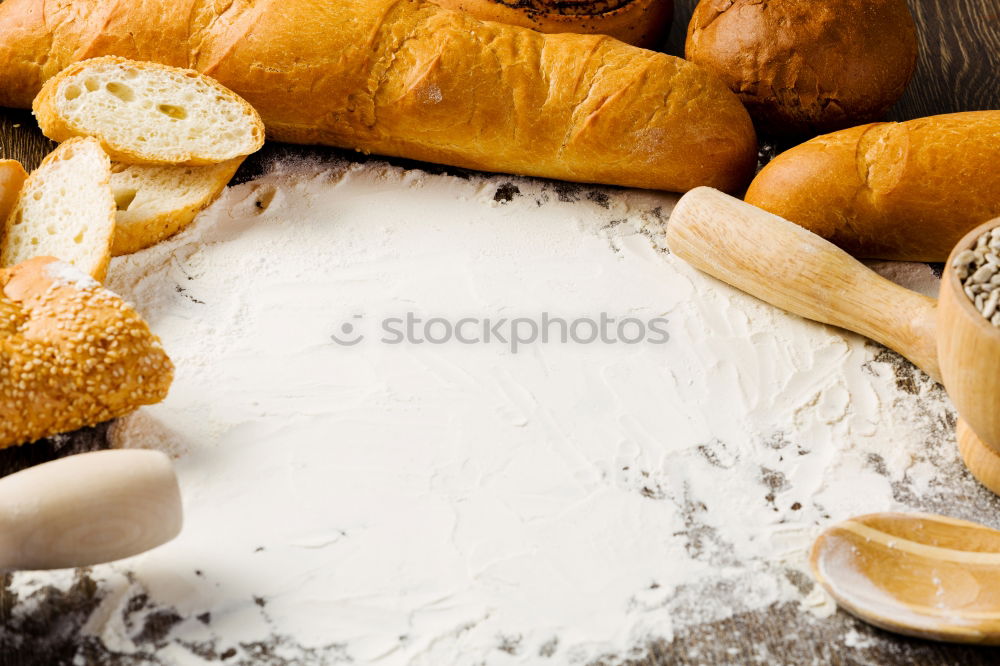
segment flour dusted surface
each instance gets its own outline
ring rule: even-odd
[[[165,663],[198,662],[196,644],[247,658],[246,645],[277,634],[320,663],[443,664],[576,663],[640,655],[649,641],[742,612],[790,602],[823,616],[833,609],[805,575],[805,551],[821,525],[856,514],[914,506],[943,492],[941,467],[953,485],[960,469],[948,426],[954,416],[941,389],[897,359],[856,337],[781,313],[698,273],[663,249],[662,232],[674,198],[668,195],[564,186],[523,179],[462,179],[379,165],[287,163],[255,181],[232,188],[189,229],[163,245],[113,262],[108,284],[143,312],[178,366],[170,398],[117,424],[113,435],[120,445],[162,448],[175,454],[188,516],[182,537],[159,551],[93,572],[111,592],[86,628],[112,650],[135,650],[136,636],[125,629],[126,601],[137,587],[181,617],[159,650]],[[381,344],[377,322],[408,312],[451,319],[554,316],[667,318],[668,344],[532,344],[517,351],[498,344]],[[347,322],[367,337],[352,347],[331,341]],[[907,271],[927,286],[929,269],[914,265]],[[29,589],[45,576],[20,574],[18,583]]]

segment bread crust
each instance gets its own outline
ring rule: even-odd
[[[180,206],[164,213],[146,218],[141,222],[123,223],[119,212],[111,255],[119,256],[133,253],[152,246],[179,232],[189,225],[199,213],[213,203],[221,194],[245,158],[240,157],[218,165],[219,168],[205,167],[193,167],[197,169],[210,169],[211,173],[204,176],[197,174],[191,178],[209,177],[214,178],[207,195],[192,203]],[[117,164],[112,167],[113,171],[128,167],[127,165]],[[167,167],[181,169],[185,167]]]
[[[828,132],[881,119],[890,106],[900,98],[913,73],[917,56],[916,26],[905,0],[728,0],[701,0],[690,21],[685,49],[686,57],[721,77],[743,100],[760,130],[772,134],[809,134]]]
[[[604,34],[639,47],[652,48],[661,44],[669,30],[673,13],[673,0],[588,0],[582,1],[550,0],[431,0],[436,4],[446,8],[464,11],[481,20],[495,21],[528,28],[545,33],[561,33]]]
[[[899,123],[874,123],[818,137],[779,155],[761,171],[746,193],[746,201],[792,221],[828,239],[857,257],[934,262],[945,261],[955,244],[972,228],[1000,214],[1000,111],[981,111],[940,115]]]
[[[19,161],[13,160],[0,160],[0,230],[5,229],[5,224],[8,217],[15,205],[21,189],[28,175]],[[2,241],[2,233],[0,233],[0,241]]]
[[[0,271],[0,448],[32,441],[123,416],[142,405],[158,402],[167,395],[174,369],[159,341],[139,315],[119,298],[71,266],[50,257],[39,257]]]
[[[464,167],[570,180],[679,191],[706,185],[733,192],[748,182],[756,163],[756,138],[748,114],[736,96],[706,71],[681,59],[632,47],[609,37],[565,34],[545,35],[519,27],[483,21],[418,0],[319,1],[239,0],[219,6],[197,0],[70,0],[57,11],[42,11],[44,0],[5,0],[0,6],[0,75],[10,84],[0,88],[0,105],[26,106],[46,79],[80,59],[108,54],[195,68],[241,95],[259,111],[272,138],[295,143],[319,143]]]
[[[254,153],[263,145],[265,133],[264,125],[255,109],[245,100],[210,77],[204,76],[185,68],[177,68],[150,62],[139,62],[120,57],[108,56],[82,61],[68,67],[47,81],[32,103],[32,109],[42,131],[50,139],[60,142],[73,138],[91,136],[99,141],[111,160],[134,164],[195,166],[208,165],[234,158],[239,155],[231,155],[222,160],[214,159],[188,151],[179,151],[168,156],[162,156],[154,152],[142,150],[139,146],[112,142],[108,137],[88,133],[87,129],[72,122],[60,113],[58,103],[60,93],[67,81],[90,68],[110,65],[130,67],[140,71],[171,70],[184,76],[199,77],[215,94],[236,102],[243,110],[244,117],[251,123],[255,144],[246,154]]]
[[[114,233],[115,206],[110,187],[111,163],[106,154],[101,151],[106,166],[98,174],[90,174],[100,179],[98,185],[107,187],[107,195],[105,204],[108,217],[106,237],[101,246],[93,248],[99,255],[97,261],[91,266],[83,267],[92,277],[99,281],[104,281],[110,260]],[[82,144],[92,144],[95,149],[100,150],[99,142],[90,137],[74,137],[61,144],[44,158],[38,169],[27,176],[21,189],[22,196],[26,196],[35,183],[46,176],[44,167],[54,161],[63,159],[64,154]],[[0,265],[7,266],[19,260],[11,256],[14,251],[9,247],[8,238],[22,204],[20,196],[4,223],[3,241],[0,245]]]

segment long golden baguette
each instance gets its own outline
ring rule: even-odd
[[[919,261],[944,261],[960,238],[978,225],[1000,214],[1000,111],[979,111],[932,116],[900,123],[880,123],[865,125],[817,137],[778,156],[759,173],[746,194],[746,201],[801,225],[859,257]]]
[[[632,47],[607,37],[566,34],[545,35],[520,27],[486,22],[418,0],[234,0],[226,3],[203,0],[5,0],[0,6],[0,105],[27,107],[46,80],[73,62],[105,54],[197,69],[240,94],[258,109],[273,139],[298,143],[319,143],[470,168],[580,181],[679,191],[704,184],[732,192],[747,183],[756,161],[756,138],[748,115],[736,96],[706,71],[681,59]]]

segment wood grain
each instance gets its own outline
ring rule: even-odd
[[[962,284],[954,269],[956,258],[962,251],[972,248],[983,234],[1000,225],[1000,220],[992,220],[972,230],[959,241],[945,265],[939,302],[940,325],[937,345],[945,386],[961,417],[958,426],[958,442],[963,458],[973,475],[988,488],[1000,494],[1000,414],[997,408],[997,397],[1000,393],[1000,331],[978,312],[963,290]]]
[[[0,480],[0,571],[76,568],[109,562],[139,554],[173,539],[181,530],[182,512],[179,488],[168,456],[158,450],[122,449],[86,453],[30,467]]]
[[[20,161],[29,172],[38,166],[46,154],[52,150],[56,144],[45,138],[39,129],[30,111],[9,109],[1,109],[0,114],[0,159],[15,159]]]
[[[996,0],[908,0],[918,25],[919,55],[916,73],[906,93],[890,114],[890,119],[901,120],[935,114],[963,111],[1000,109],[1000,3]]]
[[[773,663],[778,664],[898,665],[947,666],[990,666],[1000,663],[1000,652],[991,649],[944,645],[895,636],[864,624],[842,612],[822,620],[803,612],[799,604],[782,604],[759,611],[738,614],[726,620],[693,625],[678,633],[672,641],[651,643],[645,656],[628,663],[635,666]],[[908,0],[918,24],[921,48],[916,75],[904,97],[890,112],[889,119],[898,120],[963,110],[1000,109],[1000,87],[996,78],[1000,67],[1000,0]],[[18,636],[18,646],[0,648],[0,664],[6,666],[65,664],[85,640],[78,637],[78,630],[102,600],[94,584],[82,573],[80,581],[66,591],[52,592],[36,616]],[[0,476],[60,455],[106,447],[107,425],[54,439],[0,452]],[[38,131],[29,111],[0,110],[0,158],[16,158],[32,169],[53,146]],[[318,154],[357,159],[365,158],[334,150],[268,144],[262,154],[247,161],[237,176],[237,181],[258,174],[270,156],[288,154]],[[983,519],[997,515],[1000,503],[985,490],[959,505],[950,500],[930,508],[939,513],[957,513]],[[681,55],[687,24],[697,0],[677,0],[674,22],[664,51]],[[93,644],[87,643],[88,663],[117,664],[142,664],[141,656],[95,653]],[[0,628],[9,624],[13,612],[12,593],[8,592],[9,579],[0,578]],[[432,173],[460,173],[464,170],[423,165]],[[813,587],[810,580],[797,578],[794,583],[805,593]],[[843,636],[854,636],[859,647],[844,649]],[[159,617],[170,619],[168,608]]]
[[[961,415],[985,444],[1000,453],[1000,412],[997,407],[1000,390],[1000,329],[994,326],[978,311],[963,290],[962,283],[953,267],[957,256],[967,249],[973,248],[983,234],[998,227],[1000,220],[992,220],[973,229],[959,241],[946,263],[939,300],[940,322],[937,345],[945,387]]]

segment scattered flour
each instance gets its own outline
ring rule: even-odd
[[[178,368],[170,398],[119,422],[113,435],[120,446],[160,448],[174,453],[185,499],[186,529],[176,541],[144,556],[93,570],[109,595],[86,629],[119,652],[130,648],[123,621],[125,591],[136,585],[187,619],[173,627],[165,653],[172,664],[198,661],[186,646],[212,639],[220,650],[281,633],[325,659],[387,664],[582,663],[599,656],[640,654],[645,643],[691,625],[794,600],[820,617],[833,611],[828,598],[808,582],[805,553],[821,526],[856,514],[902,508],[938,485],[936,468],[958,465],[949,426],[953,415],[941,390],[902,361],[858,337],[783,314],[695,271],[663,249],[663,225],[676,198],[659,194],[575,187],[501,177],[460,179],[383,165],[279,163],[269,175],[231,189],[187,230],[170,241],[113,263],[108,285],[136,305],[161,337]],[[375,339],[374,322],[407,312],[443,317],[566,316],[667,317],[671,339],[666,345],[531,345],[516,354],[498,345],[383,345]],[[368,335],[357,346],[339,346],[330,339],[348,321]],[[17,586],[38,586],[49,574],[18,574]],[[932,282],[927,267],[914,266],[909,277]],[[192,619],[210,610],[211,625]]]
[[[46,265],[44,269],[46,276],[52,280],[56,285],[63,286],[71,286],[78,289],[88,289],[101,287],[100,283],[71,263],[60,261],[55,261]]]

